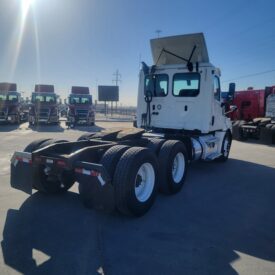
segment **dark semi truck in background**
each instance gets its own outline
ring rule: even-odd
[[[90,92],[88,87],[85,87],[73,86],[71,90],[71,94],[69,95],[68,102],[68,107],[67,120],[66,124],[67,126],[72,128],[73,127],[77,124],[87,125],[91,126],[95,125],[95,110],[93,105],[92,96]]]
[[[13,83],[2,82],[1,84],[0,82],[0,122],[3,123],[19,124],[24,117],[24,116],[21,110],[20,98],[20,94],[17,90],[17,84]]]
[[[31,99],[31,105],[29,109],[29,124],[30,126],[34,126],[40,124],[59,124],[59,119],[57,99],[57,95],[55,94],[54,87],[53,85],[35,85],[35,90],[32,94]]]

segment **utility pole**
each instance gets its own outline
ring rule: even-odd
[[[114,79],[111,81],[114,82],[116,86],[119,86],[119,82],[120,83],[122,82],[121,77],[122,77],[121,74],[120,75],[118,68],[114,74],[113,73]],[[113,102],[111,102],[111,115],[113,112]],[[117,100],[116,102],[116,113],[117,111]]]
[[[112,81],[113,83],[114,81],[117,87],[119,83],[119,82],[123,81],[121,79],[121,73],[120,75],[118,68],[115,73],[112,75],[115,77]]]
[[[161,34],[162,30],[158,29],[155,31],[157,34],[157,38],[161,37],[160,36],[160,32]]]

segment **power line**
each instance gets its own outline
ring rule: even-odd
[[[265,74],[273,72],[275,72],[275,69],[271,69],[271,70],[260,72],[247,75],[240,76],[235,78],[223,81],[222,82],[222,83],[229,82],[245,78],[247,78],[251,77]]]
[[[121,73],[120,75],[118,68],[115,73],[112,75],[116,78],[112,80],[113,83],[114,81],[117,87],[118,85],[118,83],[123,81],[121,79]]]

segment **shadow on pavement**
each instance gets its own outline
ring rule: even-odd
[[[263,145],[275,148],[275,143],[266,143],[259,139],[251,139],[253,138],[242,141],[237,140],[239,141],[238,142],[246,144],[250,144]]]
[[[253,163],[231,159],[226,163],[195,163],[190,168],[186,184],[179,194],[172,196],[159,196],[155,204],[148,214],[140,218],[127,218],[117,214],[107,215],[85,209],[80,202],[77,194],[69,192],[63,196],[48,196],[36,193],[25,201],[19,210],[10,209],[7,214],[3,235],[2,248],[5,264],[25,274],[97,274],[98,267],[103,267],[105,274],[237,274],[231,264],[240,257],[235,251],[268,261],[275,262],[274,236],[275,228],[275,169]],[[47,255],[43,262],[37,251]],[[243,273],[249,266],[243,269]]]
[[[82,125],[77,125],[73,128],[70,129],[72,130],[76,130],[86,132],[98,132],[105,129],[106,128],[95,125],[93,126]]]
[[[64,132],[65,129],[60,125],[58,124],[59,125],[55,125],[39,124],[41,125],[34,126],[27,128],[35,132]]]
[[[20,129],[20,124],[0,124],[0,132],[10,132],[15,130]]]

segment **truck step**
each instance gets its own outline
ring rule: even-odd
[[[214,153],[210,155],[205,159],[207,161],[211,161],[221,156],[221,153]]]

